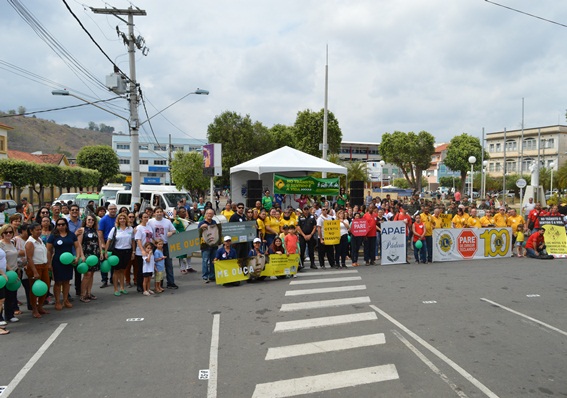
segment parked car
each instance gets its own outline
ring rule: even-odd
[[[499,197],[503,197],[504,195],[509,198],[514,198],[515,196],[515,195],[514,191],[510,190],[505,190],[507,191],[500,191],[496,193],[493,193],[492,196],[494,198]]]
[[[4,203],[5,205],[5,212],[10,216],[16,213],[16,207],[17,203],[13,200],[0,200],[0,203]]]
[[[54,200],[54,203],[58,202],[63,203],[68,203],[66,202],[71,201],[75,202],[76,198],[79,193],[62,193],[58,198]]]

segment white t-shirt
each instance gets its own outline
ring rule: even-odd
[[[147,226],[138,225],[136,228],[135,238],[136,242],[136,247],[135,254],[139,256],[142,256],[142,252],[137,243],[138,240],[140,240],[142,247],[149,241],[151,242],[153,238],[153,232],[152,230],[149,226],[145,225]]]
[[[322,228],[321,229],[320,238],[323,239],[324,239],[324,231],[323,224],[324,226],[324,221],[334,220],[334,217],[330,216],[324,216],[322,215],[318,217],[317,222],[317,226]]]
[[[153,218],[147,222],[147,226],[151,228],[153,233],[153,240],[162,239],[165,245],[168,240],[167,232],[176,232],[175,228],[170,220],[164,218],[158,221],[157,219]]]
[[[118,229],[115,236],[114,236],[116,227],[113,227],[109,233],[108,237],[110,239],[114,237],[115,238],[115,248],[123,250],[132,248],[133,229],[130,225],[123,230],[119,228]]]
[[[340,235],[341,237],[349,232],[350,224],[348,220],[346,219],[344,220],[339,220],[340,224]]]
[[[7,254],[3,251],[5,250],[0,249],[0,270],[1,270],[5,273],[7,268],[6,255]]]
[[[149,253],[147,256],[143,257],[143,267],[142,272],[145,273],[153,273],[154,271],[155,262],[154,261],[154,257],[153,253]]]

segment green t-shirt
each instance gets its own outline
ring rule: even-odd
[[[267,211],[271,210],[271,209],[273,205],[272,198],[269,196],[266,196],[262,197],[262,207],[264,207]]]

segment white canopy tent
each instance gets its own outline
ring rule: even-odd
[[[347,168],[313,156],[287,146],[285,146],[276,150],[241,164],[230,168],[232,199],[235,202],[246,202],[242,192],[246,187],[248,180],[262,180],[263,189],[268,189],[273,193],[274,174],[277,173],[288,177],[305,176],[313,172],[323,172],[341,174],[347,174]]]

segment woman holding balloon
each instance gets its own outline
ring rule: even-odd
[[[28,226],[28,238],[25,244],[25,248],[27,263],[25,270],[32,288],[30,294],[30,301],[32,309],[32,314],[34,318],[41,318],[42,314],[49,314],[43,307],[47,292],[47,288],[50,282],[49,277],[48,253],[45,245],[41,239],[41,225],[34,222]],[[36,280],[44,282],[45,289],[40,289],[39,286],[43,286],[40,282],[34,290]]]
[[[134,229],[128,223],[128,212],[121,212],[116,218],[116,222],[115,226],[109,233],[106,248],[106,255],[109,261],[114,267],[113,281],[114,289],[114,295],[118,296],[129,293],[125,288],[125,270],[127,265],[134,255],[132,250],[134,247]],[[113,240],[114,242],[114,249],[109,249]],[[119,261],[115,262],[114,256],[117,256]],[[108,254],[110,250],[113,255]]]
[[[92,294],[93,278],[93,274],[100,269],[98,260],[104,260],[104,255],[102,249],[104,246],[104,242],[102,238],[98,233],[97,219],[95,215],[88,215],[83,221],[82,228],[77,232],[79,245],[82,247],[83,255],[87,260],[88,270],[84,275],[81,284],[81,292],[80,301],[86,303],[87,303],[98,298]],[[97,261],[95,264],[91,255],[95,257]],[[94,264],[90,266],[89,261]]]
[[[0,228],[0,248],[5,252],[6,269],[9,271],[13,271],[17,272],[18,268],[17,264],[18,256],[18,251],[12,241],[15,234],[15,228],[10,224],[6,224]],[[14,316],[17,309],[17,289],[13,290],[9,289],[5,292],[4,315],[4,320],[12,322],[17,322],[20,320]]]
[[[74,270],[70,263],[78,264],[82,256],[82,249],[79,243],[76,235],[69,230],[68,221],[64,218],[59,218],[56,222],[56,227],[49,237],[47,242],[48,258],[48,264],[52,268],[54,283],[53,291],[55,298],[55,309],[60,311],[63,307],[68,308],[72,308],[72,304],[68,300],[70,288],[70,280],[73,278]],[[61,293],[63,293],[63,303],[61,303]],[[76,256],[71,253],[74,247]]]

